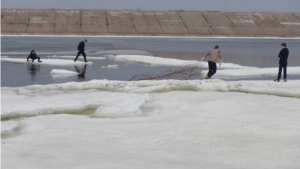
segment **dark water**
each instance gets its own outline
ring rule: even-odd
[[[207,52],[213,48],[217,43],[220,47],[224,62],[234,63],[246,66],[265,67],[277,67],[278,63],[277,56],[281,48],[279,44],[286,42],[290,51],[289,62],[289,66],[300,66],[300,39],[243,39],[217,38],[213,39],[201,38],[173,38],[151,37],[67,37],[60,36],[54,37],[24,36],[1,36],[1,56],[7,56],[17,58],[23,58],[25,60],[31,49],[35,49],[38,55],[44,58],[55,55],[60,56],[74,56],[75,58],[78,43],[85,38],[87,38],[86,50],[87,56],[98,56],[124,54],[131,55],[149,55],[168,58],[174,58],[186,60],[198,60]],[[36,84],[62,83],[72,81],[87,81],[95,79],[126,80],[137,74],[159,74],[172,67],[162,66],[150,66],[116,61],[109,59],[104,60],[91,60],[94,65],[80,66],[61,66],[39,65],[31,65],[3,62],[1,62],[1,86],[20,86]],[[53,78],[50,74],[51,69],[61,69],[81,72],[80,76],[75,76],[59,78]],[[119,64],[119,69],[106,69],[100,67],[103,66],[111,65],[114,64]],[[271,80],[276,77],[263,77],[261,78],[249,78],[249,80],[259,80],[264,79]],[[288,79],[300,79],[300,75],[295,76],[288,76]],[[240,78],[235,80],[245,80]],[[203,77],[196,77],[201,79]]]

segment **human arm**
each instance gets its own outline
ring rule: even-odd
[[[210,55],[210,52],[206,53],[200,60],[201,61],[203,61],[206,57]]]
[[[27,63],[30,57],[31,59],[31,54],[29,54],[27,58]]]

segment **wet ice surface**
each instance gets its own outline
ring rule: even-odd
[[[2,168],[12,169],[67,168],[193,168],[237,168],[241,169],[268,168],[280,169],[285,168],[299,168],[300,148],[299,122],[300,100],[299,49],[299,40],[284,40],[290,49],[291,53],[288,71],[288,82],[272,82],[277,74],[277,55],[280,49],[278,40],[258,39],[241,39],[137,38],[90,38],[87,46],[88,60],[94,64],[74,64],[72,54],[82,37],[2,37],[2,59],[13,60],[19,58],[18,63],[1,61],[1,100]],[[211,49],[216,43],[220,45],[225,62],[212,80],[174,80],[128,81],[132,76],[143,73],[158,74],[168,69],[180,68],[185,63],[195,63],[206,51]],[[25,64],[29,48],[33,48],[45,59],[53,64]],[[205,63],[199,63],[199,71],[204,77],[208,68]],[[60,60],[69,64],[56,65]],[[81,55],[78,61],[84,61]]]

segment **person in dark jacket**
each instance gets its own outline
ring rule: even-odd
[[[75,63],[78,58],[80,54],[82,54],[84,58],[85,62],[87,62],[86,57],[86,55],[84,51],[85,43],[87,43],[87,42],[86,38],[85,40],[80,42],[78,45],[78,52],[76,58],[74,60]]]
[[[35,59],[38,59],[38,62],[43,62],[39,59],[41,58],[37,56],[35,52],[35,50],[31,50],[31,51],[27,58],[27,63],[30,58],[32,61],[33,63]]]
[[[284,74],[284,81],[287,82],[287,62],[289,54],[289,51],[287,47],[286,48],[286,43],[282,43],[281,46],[282,48],[278,56],[279,58],[279,70],[277,79],[276,79],[273,81],[280,82],[280,80],[282,72],[282,68],[283,68]]]

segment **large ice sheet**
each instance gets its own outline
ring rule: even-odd
[[[97,108],[111,102],[116,102],[116,100],[129,99],[132,97],[136,97],[136,94],[145,94],[159,92],[167,92],[176,90],[181,91],[211,91],[234,92],[238,92],[260,94],[264,94],[280,96],[300,98],[300,81],[290,81],[286,83],[281,83],[270,81],[240,81],[234,82],[218,80],[198,80],[184,81],[176,80],[144,81],[119,81],[97,80],[93,80],[88,82],[72,82],[60,84],[42,85],[34,85],[22,87],[12,88],[7,87],[1,88],[6,97],[1,99],[2,104],[1,117],[3,118],[7,118],[23,116],[31,116],[44,114],[65,113],[80,111],[90,108]],[[120,102],[119,108],[114,109],[125,110],[126,104],[124,105]],[[122,113],[117,114],[116,116],[124,117]],[[100,116],[104,115],[99,108]],[[144,102],[147,99],[142,99],[138,101]]]
[[[67,115],[58,115],[38,116],[24,119],[20,121],[20,135],[2,140],[2,168],[11,169],[29,169],[78,168],[121,168],[130,168],[134,169],[149,168],[170,168],[174,169],[189,168],[216,168],[220,169],[235,168],[243,169],[264,168],[280,169],[285,168],[300,168],[299,160],[300,156],[299,151],[300,130],[299,99],[240,93],[208,92],[174,91],[173,92],[151,93],[151,99],[146,102],[141,109],[145,115],[137,118],[122,118],[112,119],[90,118],[85,116]]]
[[[41,58],[42,62],[38,62],[36,59],[34,62],[28,62],[27,63],[26,58],[22,59],[16,58],[1,58],[1,62],[8,62],[19,63],[30,64],[51,65],[80,65],[89,64],[93,64],[93,62],[84,62],[78,61],[74,62],[73,60],[54,59],[47,59]]]
[[[212,77],[216,78],[221,77],[221,78],[225,78],[244,77],[254,77],[273,76],[277,76],[278,72],[278,68],[253,68],[249,69],[243,69],[235,70],[231,69],[221,70],[217,70],[217,73]],[[300,75],[300,67],[288,67],[287,69],[288,75]],[[206,75],[208,71],[201,71],[202,76]]]
[[[194,65],[198,65],[198,67],[208,67],[208,66],[207,62],[202,62],[194,60],[183,60],[168,58],[164,58],[151,56],[133,55],[118,55],[116,56],[108,56],[108,58],[109,58],[121,61],[132,62],[136,63],[149,65],[156,66],[181,66]],[[224,68],[238,69],[249,68],[254,68],[252,67],[242,66],[237,64],[229,63],[222,63],[221,67]]]

